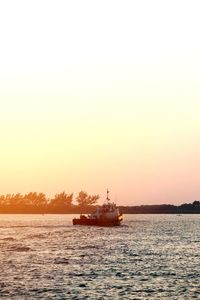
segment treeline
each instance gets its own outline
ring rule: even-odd
[[[47,198],[44,193],[31,192],[27,194],[23,195],[19,193],[15,194],[0,195],[0,213],[80,213],[78,212],[85,213],[89,213],[94,209],[93,205],[95,205],[99,199],[99,195],[90,195],[86,192],[80,191],[77,197],[74,200],[73,193],[69,194],[64,192],[57,194],[51,199]]]
[[[80,191],[75,199],[73,193],[68,194],[64,192],[57,194],[52,198],[47,198],[44,193],[31,192],[27,194],[23,195],[19,193],[15,194],[0,195],[0,213],[40,213],[79,213],[91,213],[96,205],[100,195],[90,195],[84,191]],[[152,205],[130,206],[119,206],[120,212],[124,214],[184,214],[186,213],[191,214],[196,213],[200,213],[200,201],[195,200],[193,203],[186,203],[179,206],[165,204],[163,205]]]
[[[120,212],[126,214],[189,214],[200,213],[200,201],[195,200],[193,203],[185,203],[179,206],[165,204],[161,205],[151,205],[133,206],[120,206]]]

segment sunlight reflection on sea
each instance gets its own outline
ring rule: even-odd
[[[0,299],[7,299],[135,299],[199,299],[200,291],[200,215],[125,215],[123,225],[119,227],[111,228],[72,226],[72,215],[0,215],[0,262],[1,266],[0,285]]]

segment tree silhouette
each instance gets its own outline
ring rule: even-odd
[[[23,195],[21,193],[17,193],[15,196],[16,203],[21,203],[22,199],[23,199]]]
[[[32,205],[39,206],[43,206],[47,205],[47,201],[46,196],[44,193],[39,193],[34,201],[34,204]]]
[[[5,197],[6,196],[2,195],[0,197],[0,205],[5,205],[6,204],[5,201]]]
[[[73,194],[69,194],[69,195],[64,192],[63,192],[59,194],[56,194],[54,198],[50,201],[50,205],[57,206],[70,206],[70,207],[72,206]]]
[[[91,205],[96,204],[98,199],[99,199],[99,195],[89,195],[84,191],[80,191],[76,199],[77,202],[79,206],[83,207]]]
[[[13,194],[10,200],[10,205],[21,205],[19,204],[23,203],[23,195],[22,195],[19,193],[18,193],[14,195]]]
[[[38,193],[38,194],[35,192],[31,192],[27,194],[24,197],[24,204],[29,205],[38,206],[42,206],[47,205],[47,201],[46,196],[44,193]]]
[[[193,206],[198,207],[200,206],[200,201],[195,200],[192,204]]]
[[[99,195],[92,195],[88,197],[88,205],[91,205],[96,204],[99,198]]]

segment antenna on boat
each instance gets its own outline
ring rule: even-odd
[[[109,194],[109,190],[107,188],[107,201],[110,201]]]

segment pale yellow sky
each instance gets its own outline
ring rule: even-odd
[[[82,189],[92,193],[98,193],[104,198],[107,186],[111,191],[113,199],[119,204],[124,205],[189,202],[200,198],[199,180],[200,158],[200,123],[199,119],[200,105],[200,41],[198,37],[200,25],[199,12],[200,5],[199,1],[87,1],[31,1],[6,1],[0,4],[0,136],[1,140],[0,173],[0,194],[33,191],[44,191],[49,197],[61,191],[78,193]]]

